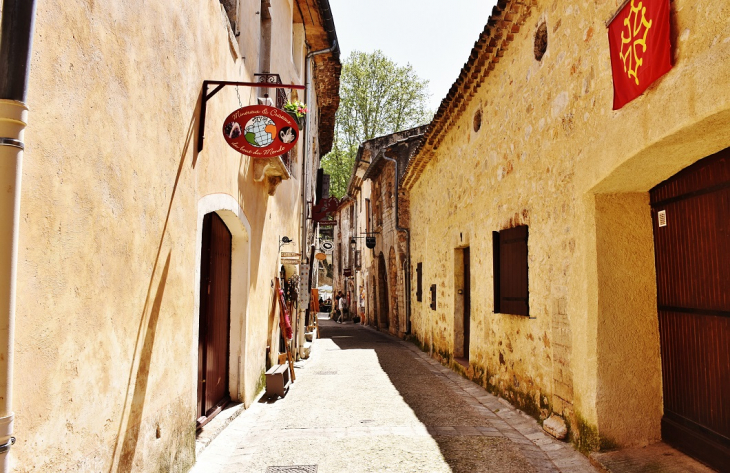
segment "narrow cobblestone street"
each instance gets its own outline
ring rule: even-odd
[[[412,345],[366,327],[349,323],[340,325],[327,320],[321,320],[321,339],[315,341],[311,357],[296,370],[297,379],[286,397],[272,402],[262,398],[232,422],[199,456],[193,473],[264,472],[271,466],[317,465],[317,473],[369,472],[596,472],[585,457],[566,444],[548,437],[534,420],[433,360]]]

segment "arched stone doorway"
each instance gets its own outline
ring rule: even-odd
[[[378,326],[384,328],[388,328],[389,320],[389,310],[388,295],[387,282],[386,265],[383,253],[381,252],[378,259],[378,282],[377,286],[378,290]]]
[[[195,338],[200,339],[199,324],[201,302],[201,269],[203,265],[203,238],[206,215],[213,214],[222,221],[231,237],[230,264],[229,326],[227,332],[229,345],[227,350],[228,378],[228,395],[231,399],[243,402],[247,405],[252,401],[255,394],[258,378],[244,378],[245,366],[251,361],[245,348],[247,336],[247,319],[250,272],[250,225],[243,211],[233,197],[227,194],[209,194],[200,199],[198,203],[198,212],[195,287],[195,306],[193,333]],[[197,372],[198,359],[195,363]]]

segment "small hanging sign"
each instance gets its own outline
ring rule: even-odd
[[[299,137],[299,131],[296,121],[284,111],[267,105],[255,105],[241,108],[230,114],[224,122],[223,129],[224,138],[229,145],[238,152],[257,158],[268,158],[283,155],[293,148]]]

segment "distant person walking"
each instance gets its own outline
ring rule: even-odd
[[[337,292],[333,297],[332,302],[332,307],[331,309],[333,316],[332,318],[338,323],[341,316],[341,313],[339,305],[339,303],[341,296],[341,292]]]
[[[338,319],[337,321],[338,323],[342,323],[345,319],[345,312],[347,308],[347,302],[344,296],[340,292],[338,302],[338,306],[340,314]]]

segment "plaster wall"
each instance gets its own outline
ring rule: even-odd
[[[457,120],[449,125],[446,137],[410,191],[413,266],[423,261],[424,302],[417,302],[412,283],[412,329],[422,344],[447,362],[454,356],[455,248],[471,247],[472,289],[470,366],[465,374],[543,419],[552,411],[569,418],[573,439],[585,450],[613,444],[640,445],[659,440],[662,399],[653,248],[648,190],[690,164],[730,145],[730,71],[730,6],[706,0],[672,2],[671,25],[675,67],[640,97],[619,111],[612,111],[612,80],[605,22],[618,7],[618,2],[537,2],[494,68],[488,74]],[[530,317],[493,313],[492,232],[521,224],[529,225],[529,265]],[[548,48],[541,62],[534,58],[534,34],[543,21],[548,25]],[[429,309],[428,286],[437,284],[438,310]],[[473,131],[473,117],[478,109],[484,115],[480,131]]]
[[[194,463],[197,377],[199,268],[201,211],[219,211],[234,234],[234,274],[241,274],[232,293],[231,396],[249,405],[262,386],[273,281],[278,269],[278,236],[296,237],[300,230],[302,146],[298,146],[293,179],[284,181],[270,197],[265,184],[254,180],[253,160],[230,149],[219,134],[224,117],[240,106],[235,87],[226,87],[208,102],[204,150],[196,152],[203,79],[252,81],[258,59],[258,2],[240,2],[240,36],[236,39],[219,1],[185,0],[178,2],[103,2],[73,0],[38,4],[29,93],[30,123],[27,129],[20,232],[15,372],[16,445],[11,452],[14,471],[186,471]],[[272,71],[280,73],[284,82],[303,83],[292,58],[291,1],[273,2]],[[238,88],[242,105],[256,103],[256,89]],[[199,204],[209,195],[223,195],[220,207]],[[311,133],[306,147],[316,149]]]

